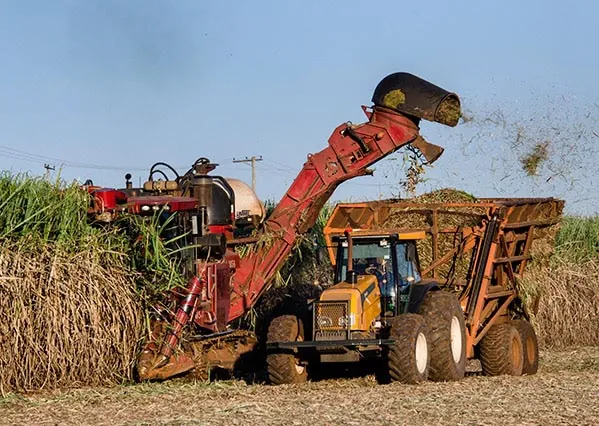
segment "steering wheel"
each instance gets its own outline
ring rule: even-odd
[[[369,266],[365,269],[365,273],[369,275],[374,275],[379,283],[382,283],[384,279],[384,274],[375,266]]]
[[[369,275],[377,275],[378,272],[380,275],[380,272],[376,266],[369,266],[364,269],[365,273]]]

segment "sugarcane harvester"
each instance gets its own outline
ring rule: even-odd
[[[362,107],[368,121],[361,124],[344,123],[336,127],[330,137],[326,148],[315,154],[309,154],[305,164],[288,190],[263,225],[260,232],[270,238],[260,238],[247,255],[242,258],[233,249],[240,240],[234,238],[235,214],[235,192],[224,178],[209,173],[216,167],[203,157],[182,177],[168,165],[161,163],[154,166],[143,188],[133,188],[128,176],[126,189],[118,190],[92,187],[93,203],[92,213],[97,219],[109,221],[122,212],[144,215],[159,213],[177,214],[178,231],[192,248],[192,267],[187,271],[188,284],[167,324],[161,322],[157,324],[138,361],[137,370],[141,380],[164,379],[194,370],[202,357],[205,362],[230,368],[241,353],[248,350],[250,344],[241,338],[232,345],[207,348],[207,342],[228,338],[234,340],[237,334],[229,325],[249,310],[266,290],[292,250],[297,239],[313,226],[322,207],[340,184],[355,177],[372,174],[368,167],[401,148],[408,146],[420,153],[426,162],[431,163],[442,154],[443,148],[427,142],[418,132],[421,118],[454,127],[460,118],[460,102],[458,96],[408,73],[394,73],[383,79],[375,89],[372,107]],[[182,339],[184,330],[193,326],[194,339]],[[176,175],[170,181],[158,166],[164,166]],[[165,179],[154,179],[158,174]]]

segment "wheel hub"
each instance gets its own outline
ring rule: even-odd
[[[418,372],[422,375],[425,371],[428,363],[428,347],[425,335],[423,333],[419,333],[417,337],[415,352],[416,364]]]
[[[295,368],[295,369],[298,374],[299,375],[303,374],[305,370],[305,366],[299,364],[299,361],[296,357],[295,363],[296,361]],[[296,341],[300,342],[304,340],[303,339],[302,336],[298,334]]]
[[[460,362],[462,357],[462,348],[463,344],[462,337],[460,322],[457,316],[453,316],[451,321],[450,334],[451,344],[451,348],[453,359],[456,364]]]

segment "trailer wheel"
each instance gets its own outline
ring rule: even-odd
[[[386,368],[379,372],[377,379],[380,383],[399,382],[409,384],[413,384],[428,380],[428,376],[430,361],[428,338],[428,332],[424,318],[416,314],[403,314],[389,320],[390,325],[389,338],[395,340],[394,344],[387,346],[384,355],[386,359]]]
[[[280,384],[301,383],[307,381],[307,373],[306,366],[301,364],[296,352],[289,350],[278,350],[280,351],[267,353],[267,371],[271,384]],[[303,325],[300,319],[292,315],[285,315],[274,318],[269,327],[268,332],[267,339],[269,343],[276,342],[303,341],[304,337]]]
[[[509,375],[521,375],[523,370],[524,356],[522,341],[518,330],[510,323],[492,325],[479,344],[480,353],[480,357],[483,373],[488,376]]]
[[[529,321],[523,319],[511,321],[511,324],[516,327],[520,335],[524,354],[523,369],[522,374],[531,375],[537,373],[539,361],[539,350],[537,337],[533,327]]]
[[[454,381],[462,379],[465,375],[466,363],[466,329],[463,311],[456,296],[450,293],[439,291],[428,291],[419,311],[425,319],[429,330],[431,359],[429,378],[434,381]]]

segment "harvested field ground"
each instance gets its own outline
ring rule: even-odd
[[[599,346],[556,352],[543,352],[540,371],[536,376],[490,378],[473,375],[458,383],[427,383],[416,386],[397,385],[378,386],[372,377],[332,380],[289,386],[247,385],[243,382],[194,383],[178,381],[107,388],[97,388],[29,396],[9,395],[0,401],[0,424],[196,424],[351,425],[400,424],[421,425],[545,425],[569,424],[584,425],[599,424]]]

